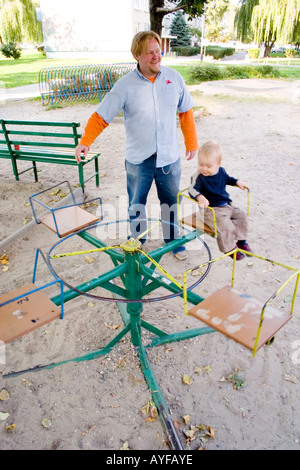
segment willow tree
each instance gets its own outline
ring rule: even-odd
[[[281,44],[295,42],[296,31],[299,31],[300,15],[300,0],[242,0],[235,18],[235,22],[238,39],[244,42],[248,42],[252,40],[257,43],[265,46],[264,56],[269,56],[272,48],[275,42]]]
[[[36,18],[36,8],[38,5],[38,1],[34,0],[0,0],[0,38],[3,43],[6,43],[11,41],[20,43],[25,42],[36,44],[43,42],[42,26],[40,21],[39,23]]]
[[[217,42],[225,39],[224,29],[224,25],[222,23],[223,18],[225,14],[229,9],[229,4],[230,4],[229,0],[209,0],[206,7],[205,16],[206,23],[205,28],[205,35],[207,39]]]
[[[160,37],[162,32],[162,27],[163,17],[168,14],[176,12],[181,10],[188,14],[190,19],[197,17],[202,15],[206,1],[207,0],[149,0],[150,18],[151,30],[155,31]]]

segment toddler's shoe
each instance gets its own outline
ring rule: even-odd
[[[236,259],[237,261],[239,260],[243,260],[241,259],[245,258],[245,254],[238,251],[236,253]],[[230,256],[233,260],[234,258],[234,254],[231,254]],[[237,244],[235,248],[238,248]]]
[[[237,242],[237,247],[244,250],[245,251],[252,253],[252,251],[248,243],[245,243]],[[247,256],[249,256],[248,254]]]

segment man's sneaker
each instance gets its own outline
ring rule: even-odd
[[[173,256],[177,259],[181,261],[187,259],[188,255],[187,250],[186,251],[185,247],[178,247],[172,251]]]
[[[244,250],[245,251],[252,253],[252,251],[248,243],[245,243],[237,242],[237,247]],[[250,255],[245,254],[248,256]]]

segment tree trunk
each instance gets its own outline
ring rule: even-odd
[[[164,6],[164,0],[150,0],[150,29],[155,32],[161,37],[162,31],[162,24],[163,18],[165,14],[164,12],[157,12],[156,10],[158,7],[163,8]]]
[[[271,50],[274,45],[274,42],[268,43],[270,42],[267,42],[264,44],[265,48],[264,53],[264,57],[268,57],[269,59],[271,51]]]

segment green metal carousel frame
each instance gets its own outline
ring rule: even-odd
[[[104,347],[81,356],[45,365],[39,365],[25,370],[7,373],[3,378],[15,377],[21,374],[43,370],[49,370],[70,362],[79,362],[91,360],[107,354],[119,343],[126,334],[130,334],[132,344],[137,352],[143,373],[159,415],[167,434],[170,447],[174,450],[181,450],[182,446],[170,417],[168,408],[148,358],[146,349],[155,346],[178,341],[213,332],[216,331],[210,327],[202,327],[169,334],[142,319],[143,303],[160,301],[179,296],[183,297],[183,286],[173,277],[159,264],[162,257],[177,247],[187,243],[197,238],[206,248],[209,260],[211,259],[210,250],[196,231],[192,232],[184,228],[185,233],[181,238],[168,243],[161,247],[149,253],[144,252],[140,240],[131,238],[117,246],[108,246],[102,241],[92,235],[89,231],[97,226],[105,225],[109,223],[99,223],[60,239],[50,250],[45,260],[50,270],[58,282],[63,284],[67,289],[51,299],[54,304],[61,306],[66,302],[82,295],[98,300],[116,303],[120,311],[124,324],[123,329]],[[66,282],[56,271],[53,266],[53,260],[62,257],[91,253],[101,251],[108,254],[112,261],[114,268],[96,278],[75,287]],[[53,254],[54,249],[66,240],[76,235],[89,243],[95,248],[88,250],[68,253]],[[204,299],[191,291],[206,277],[211,267],[209,262],[202,274],[185,292],[186,300],[196,305]],[[158,297],[144,297],[162,287],[168,290],[171,294]],[[101,287],[112,293],[112,297],[104,297],[91,293],[97,287]],[[145,347],[142,342],[142,329],[148,330],[153,336]],[[122,280],[123,288],[113,281],[118,278]],[[157,267],[161,272],[161,276],[154,272]],[[126,220],[113,223],[129,222]],[[161,222],[156,220],[155,225]]]

